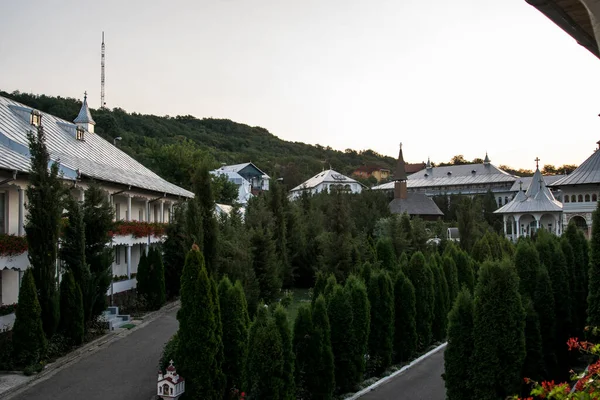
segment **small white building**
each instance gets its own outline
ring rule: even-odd
[[[241,186],[243,183],[238,180],[238,176],[244,179],[250,186],[250,191],[253,196],[261,192],[269,190],[270,177],[251,162],[227,166],[225,165],[218,169],[210,172],[213,174],[225,174],[228,176],[229,180]],[[242,187],[240,187],[240,197],[244,198],[245,193],[242,193]],[[244,191],[246,187],[244,183]],[[241,202],[239,203],[246,204]]]
[[[361,193],[364,185],[357,181],[341,174],[331,169],[322,172],[314,176],[303,183],[290,190],[290,198],[295,199],[301,196],[303,192],[308,192],[312,194],[316,194],[324,191],[327,192],[334,189],[341,190],[351,193]]]
[[[523,191],[522,186],[514,198],[509,202],[494,212],[503,216],[505,236],[514,241],[523,236],[527,237],[533,234],[541,228],[543,228],[557,235],[562,235],[562,226],[561,217],[563,209],[562,203],[556,200],[553,194],[547,186],[538,166],[539,159],[536,159],[536,170],[527,191]]]
[[[185,391],[185,383],[184,378],[178,375],[171,359],[169,367],[168,366],[164,375],[159,370],[157,385],[157,393],[158,397],[164,400],[176,400],[180,398]]]

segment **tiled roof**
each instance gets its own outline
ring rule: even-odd
[[[83,141],[76,139],[76,125],[46,113],[42,113],[42,123],[46,137],[46,144],[52,160],[59,161],[68,178],[74,179],[77,171],[84,177],[131,186],[137,188],[184,197],[193,197],[193,193],[175,185],[165,180],[98,135],[86,132]],[[27,137],[27,132],[37,129],[30,124],[29,117],[32,109],[5,97],[0,97],[0,168],[28,173],[30,169],[30,161]]]

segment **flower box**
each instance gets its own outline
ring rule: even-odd
[[[164,235],[166,224],[162,223],[152,223],[136,221],[119,221],[115,223],[114,229],[109,232],[110,236],[120,235],[124,236],[131,235],[135,238],[138,238],[152,236],[160,236]]]
[[[0,234],[0,256],[9,257],[19,255],[23,253],[28,250],[28,245],[26,237],[16,236],[17,235]]]

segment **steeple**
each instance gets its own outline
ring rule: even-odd
[[[393,176],[392,180],[397,181],[406,181],[407,177],[405,170],[405,163],[403,158],[402,147],[402,143],[400,143],[399,155],[398,157],[396,169]]]
[[[485,165],[489,165],[491,162],[488,155],[487,150],[486,153],[483,163]]]
[[[431,169],[432,168],[431,165],[430,158],[428,155],[428,161],[427,159],[426,167],[427,169]]]
[[[80,126],[89,132],[94,133],[95,122],[92,117],[87,103],[87,92],[84,92],[84,99],[80,111],[78,115],[73,122]]]

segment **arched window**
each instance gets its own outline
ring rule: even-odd
[[[576,197],[575,195],[571,195],[571,202],[575,203],[577,200],[576,201]]]
[[[564,196],[564,201],[565,203],[569,203],[569,196],[567,195]]]
[[[592,201],[595,202],[597,201],[597,194],[593,194],[592,197]]]
[[[578,195],[578,202],[583,202],[583,195],[579,194],[581,195]]]
[[[587,194],[585,196],[585,202],[589,202],[590,200],[590,196],[591,195]]]
[[[502,206],[502,197],[499,197],[498,200],[498,206]]]
[[[169,392],[169,386],[166,384],[165,383],[162,387],[162,393],[164,394],[168,394]]]
[[[509,202],[509,198],[507,197],[505,197],[505,204],[508,204]]]

